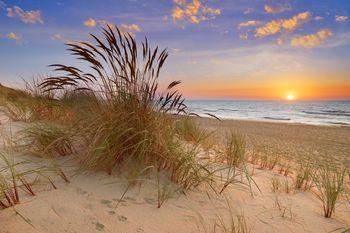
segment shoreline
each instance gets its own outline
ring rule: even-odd
[[[219,122],[232,121],[236,122],[237,121],[247,122],[262,123],[280,124],[295,125],[301,125],[319,127],[334,127],[338,128],[339,127],[344,128],[348,128],[350,131],[350,124],[346,123],[335,123],[323,124],[299,122],[297,122],[289,120],[281,120],[269,118],[263,119],[252,119],[232,118],[223,118],[217,117],[221,120],[220,121],[212,117],[208,116],[202,116],[198,117],[194,116],[190,116],[194,119],[203,119],[214,120]]]

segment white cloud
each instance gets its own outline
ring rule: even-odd
[[[336,15],[335,18],[336,21],[339,22],[344,22],[348,20],[348,16],[346,16]]]
[[[44,22],[40,11],[38,10],[25,11],[19,7],[17,6],[12,7],[14,8],[7,8],[7,16],[13,18],[18,18],[23,22],[27,24],[32,24],[39,23],[43,24]]]
[[[250,14],[254,12],[254,9],[250,8],[246,9],[243,13],[245,15]]]
[[[64,39],[64,38],[61,34],[57,33],[55,34],[53,34],[50,38],[51,40],[62,41],[64,42],[68,40]]]

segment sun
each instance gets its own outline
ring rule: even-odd
[[[292,101],[295,100],[295,95],[291,94],[288,94],[286,98],[288,101]]]

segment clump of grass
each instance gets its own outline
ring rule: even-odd
[[[320,165],[314,173],[311,173],[312,179],[318,191],[316,194],[317,196],[322,202],[324,213],[325,218],[330,218],[334,212],[336,203],[344,188],[344,182],[345,170],[343,169],[333,168],[329,166],[325,165]]]
[[[274,175],[271,179],[271,184],[272,190],[273,192],[277,192],[277,191],[281,190],[281,183],[279,178],[277,177],[279,176]]]
[[[16,205],[20,203],[21,196],[24,192],[32,196],[36,196],[33,187],[33,186],[38,179],[42,177],[50,183],[52,187],[56,189],[56,187],[50,177],[51,172],[52,173],[61,177],[67,182],[69,182],[66,176],[60,168],[53,166],[46,166],[42,165],[38,166],[35,166],[28,161],[15,162],[13,157],[4,153],[0,153],[0,209],[8,208]]]
[[[22,131],[23,136],[22,139],[25,143],[25,148],[29,150],[33,154],[43,157],[47,156],[52,157],[56,155],[63,156],[70,155],[75,151],[71,134],[65,126],[47,122],[45,123],[36,123],[27,127],[27,128]]]
[[[309,162],[305,164],[304,163],[300,163],[298,169],[296,170],[295,183],[295,189],[301,190],[305,191],[311,189],[312,185],[312,178],[313,168],[310,162]]]
[[[197,143],[203,141],[208,135],[208,134],[205,130],[200,128],[200,127],[191,117],[187,116],[188,117],[181,117],[175,120],[175,128],[176,132],[180,137],[188,142],[192,142]]]
[[[237,133],[231,132],[228,136],[223,154],[223,158],[225,163],[230,166],[233,167],[240,167],[246,160],[246,156],[245,141],[243,136]]]
[[[274,175],[271,179],[271,190],[274,192],[284,192],[288,194],[292,192],[292,187],[290,182],[288,178],[286,177],[285,176],[282,182],[278,175]]]
[[[44,79],[40,87],[47,91],[57,90],[64,93],[70,90],[76,93],[88,93],[90,101],[85,102],[79,113],[73,127],[77,133],[76,137],[85,143],[85,149],[79,155],[83,170],[105,170],[110,174],[131,163],[138,163],[145,167],[152,166],[166,173],[170,180],[185,189],[195,187],[204,182],[210,182],[212,173],[207,169],[208,164],[199,162],[196,156],[198,152],[198,135],[192,135],[196,142],[189,147],[176,137],[177,132],[172,115],[187,114],[187,109],[181,94],[176,88],[181,83],[177,81],[172,81],[164,91],[160,91],[158,85],[158,79],[169,53],[165,50],[160,51],[157,47],[152,49],[146,38],[139,46],[134,36],[127,33],[121,33],[116,26],[107,25],[103,30],[103,39],[92,35],[94,43],[81,42],[68,45],[68,49],[79,59],[86,63],[92,69],[84,70],[67,65],[55,64],[51,66],[61,75]],[[197,128],[185,129],[187,136],[193,133]],[[61,101],[65,98],[61,96],[59,100]]]

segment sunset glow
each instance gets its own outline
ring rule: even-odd
[[[295,100],[295,96],[292,94],[288,94],[290,95],[287,95],[286,99],[289,101],[291,101]]]
[[[181,88],[187,98],[279,99],[286,99],[290,89],[298,90],[297,100],[322,99],[350,99],[350,19],[350,1],[334,0],[319,1],[315,0],[302,2],[288,1],[278,2],[249,0],[233,4],[231,0],[216,1],[208,0],[167,1],[149,0],[117,1],[105,0],[103,6],[97,1],[87,1],[82,4],[77,1],[62,0],[58,1],[29,1],[0,0],[0,83],[15,85],[22,79],[34,77],[39,74],[50,75],[52,70],[46,65],[72,61],[66,55],[64,43],[89,40],[88,33],[98,33],[105,24],[116,24],[123,32],[127,32],[139,39],[146,36],[161,48],[169,48],[169,58],[160,79],[164,86],[172,80],[182,80]]]

